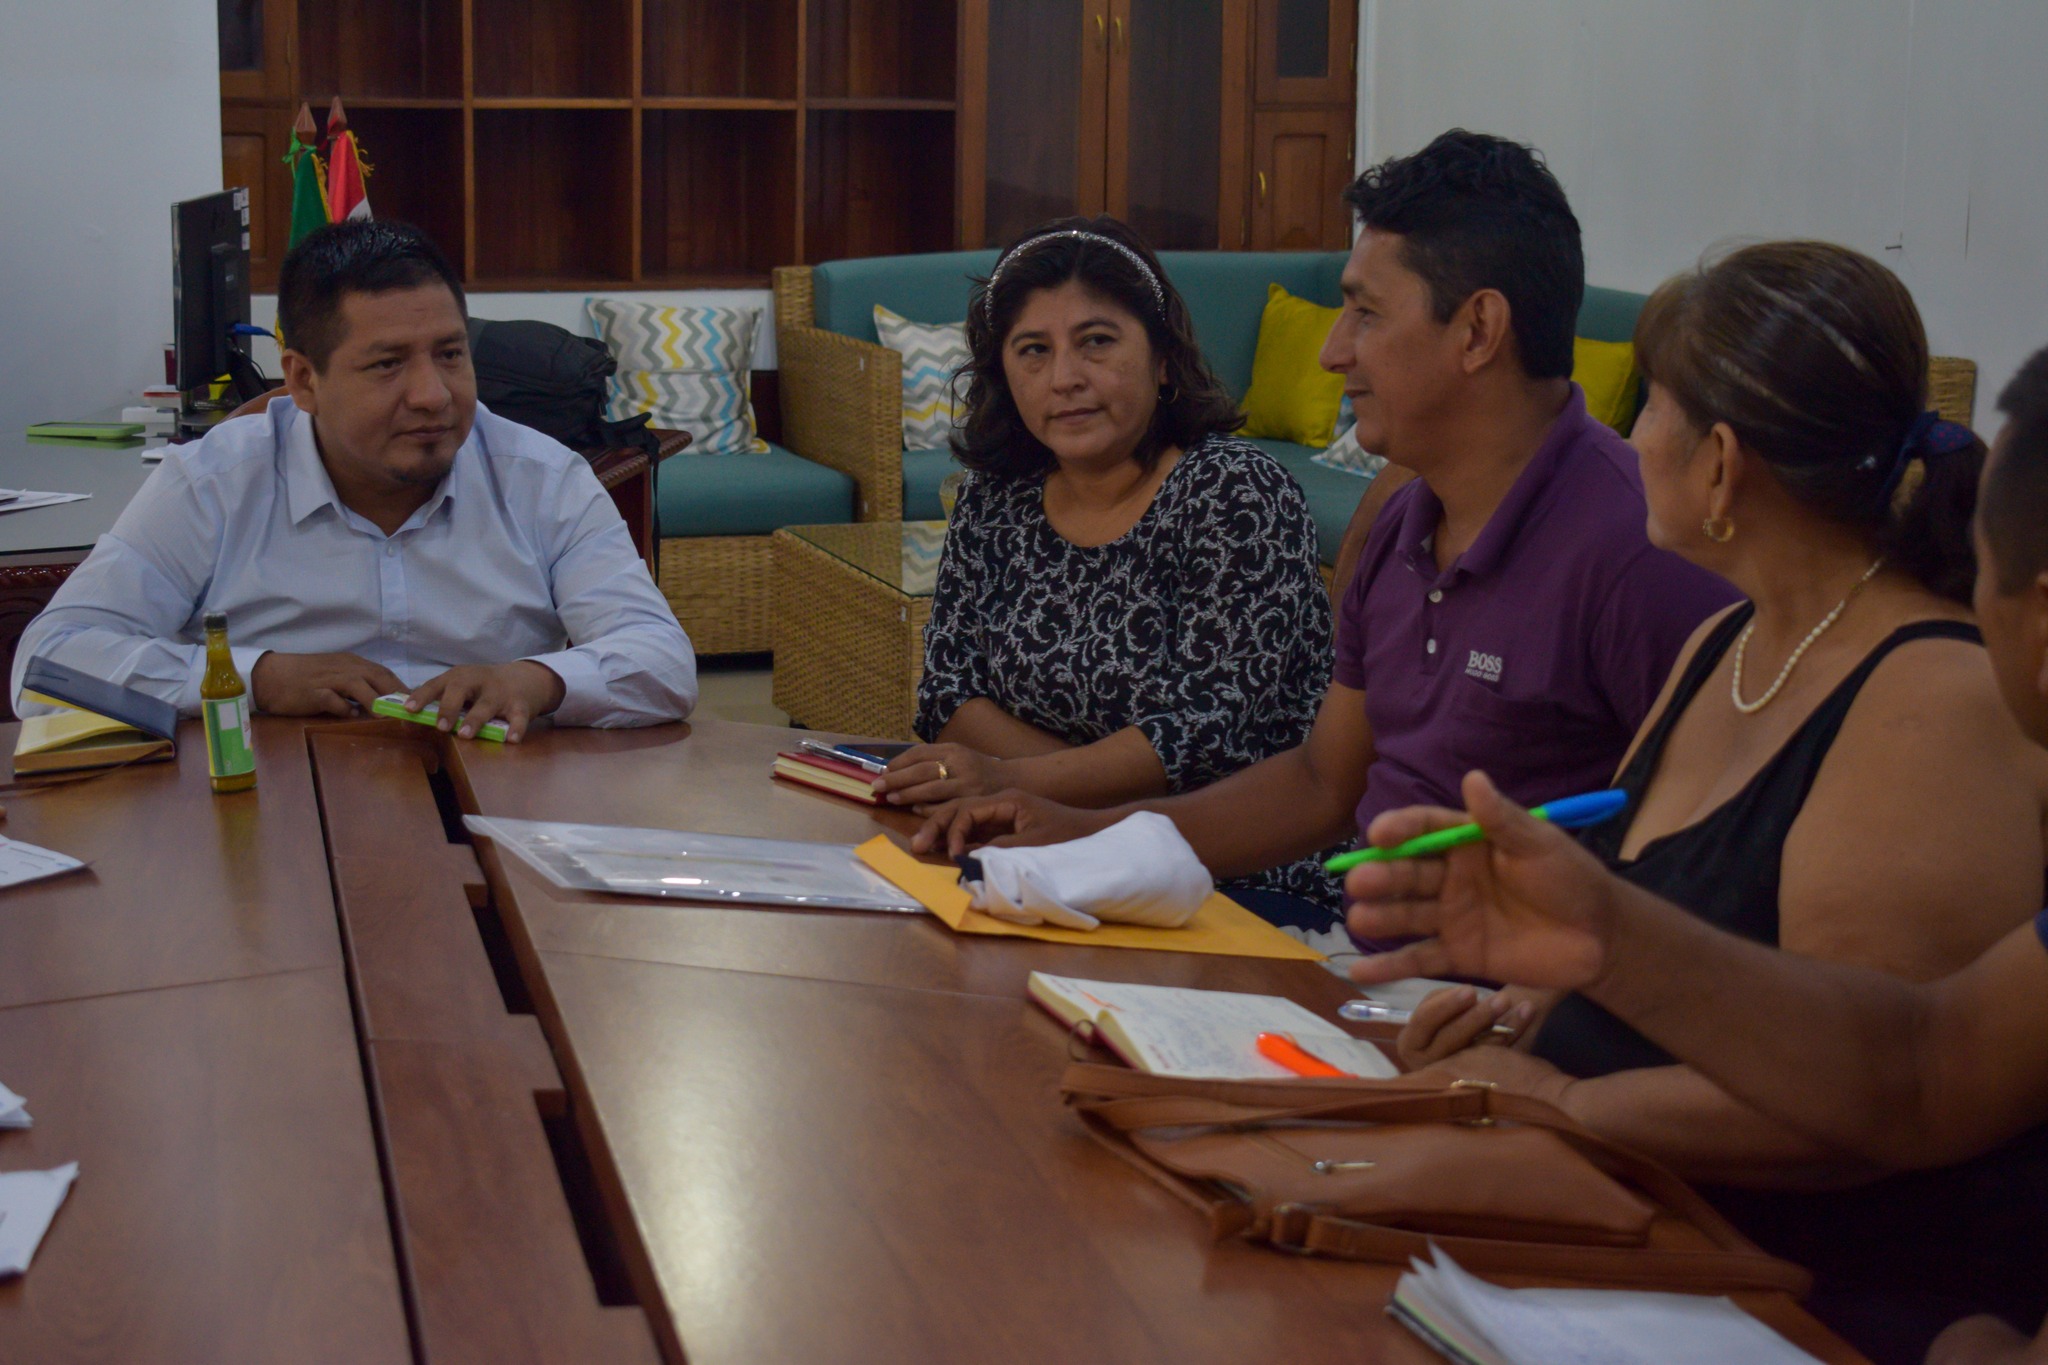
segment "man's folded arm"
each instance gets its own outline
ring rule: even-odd
[[[50,708],[21,700],[22,680],[30,660],[45,657],[76,671],[171,702],[185,715],[197,714],[205,657],[204,645],[183,643],[176,637],[190,618],[195,599],[184,592],[143,552],[110,532],[60,588],[50,604],[25,630],[15,655],[11,691],[18,714],[33,714]],[[246,679],[262,650],[236,648],[236,662]]]
[[[666,601],[653,584],[620,516],[587,464],[578,459],[560,482],[559,520],[551,525],[553,557],[549,572],[556,607],[572,646],[562,651],[529,657],[554,671],[564,681],[564,698],[552,716],[557,724],[602,727],[649,725],[688,717],[698,697],[694,650]]]

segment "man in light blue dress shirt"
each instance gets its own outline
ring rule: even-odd
[[[40,656],[198,711],[205,613],[226,612],[236,659],[258,710],[284,715],[358,714],[381,694],[408,693],[412,704],[440,703],[441,726],[466,736],[499,719],[515,741],[539,715],[565,725],[634,726],[685,718],[697,699],[691,645],[636,551],[622,519],[583,458],[547,436],[495,416],[477,403],[461,284],[445,258],[418,230],[390,222],[349,221],[322,229],[297,246],[283,265],[278,306],[287,396],[172,453],[22,636],[11,685],[18,711],[26,663]]]

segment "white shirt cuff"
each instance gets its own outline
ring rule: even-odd
[[[563,681],[564,689],[562,701],[550,715],[555,724],[567,726],[590,726],[605,716],[610,710],[609,687],[598,664],[584,653],[571,649],[544,655],[526,656],[526,660],[547,667]]]

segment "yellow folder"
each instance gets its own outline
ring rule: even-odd
[[[1232,956],[1323,961],[1323,955],[1245,910],[1221,893],[1212,892],[1186,926],[1169,928],[1106,923],[1094,930],[1072,930],[1042,925],[1024,926],[997,919],[972,909],[955,867],[922,862],[880,834],[856,848],[856,855],[869,867],[914,897],[956,932],[1024,938],[1085,946],[1130,948]]]

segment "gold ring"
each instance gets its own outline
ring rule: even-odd
[[[950,780],[950,772],[945,762],[941,760],[936,761],[940,781],[945,781]]]

